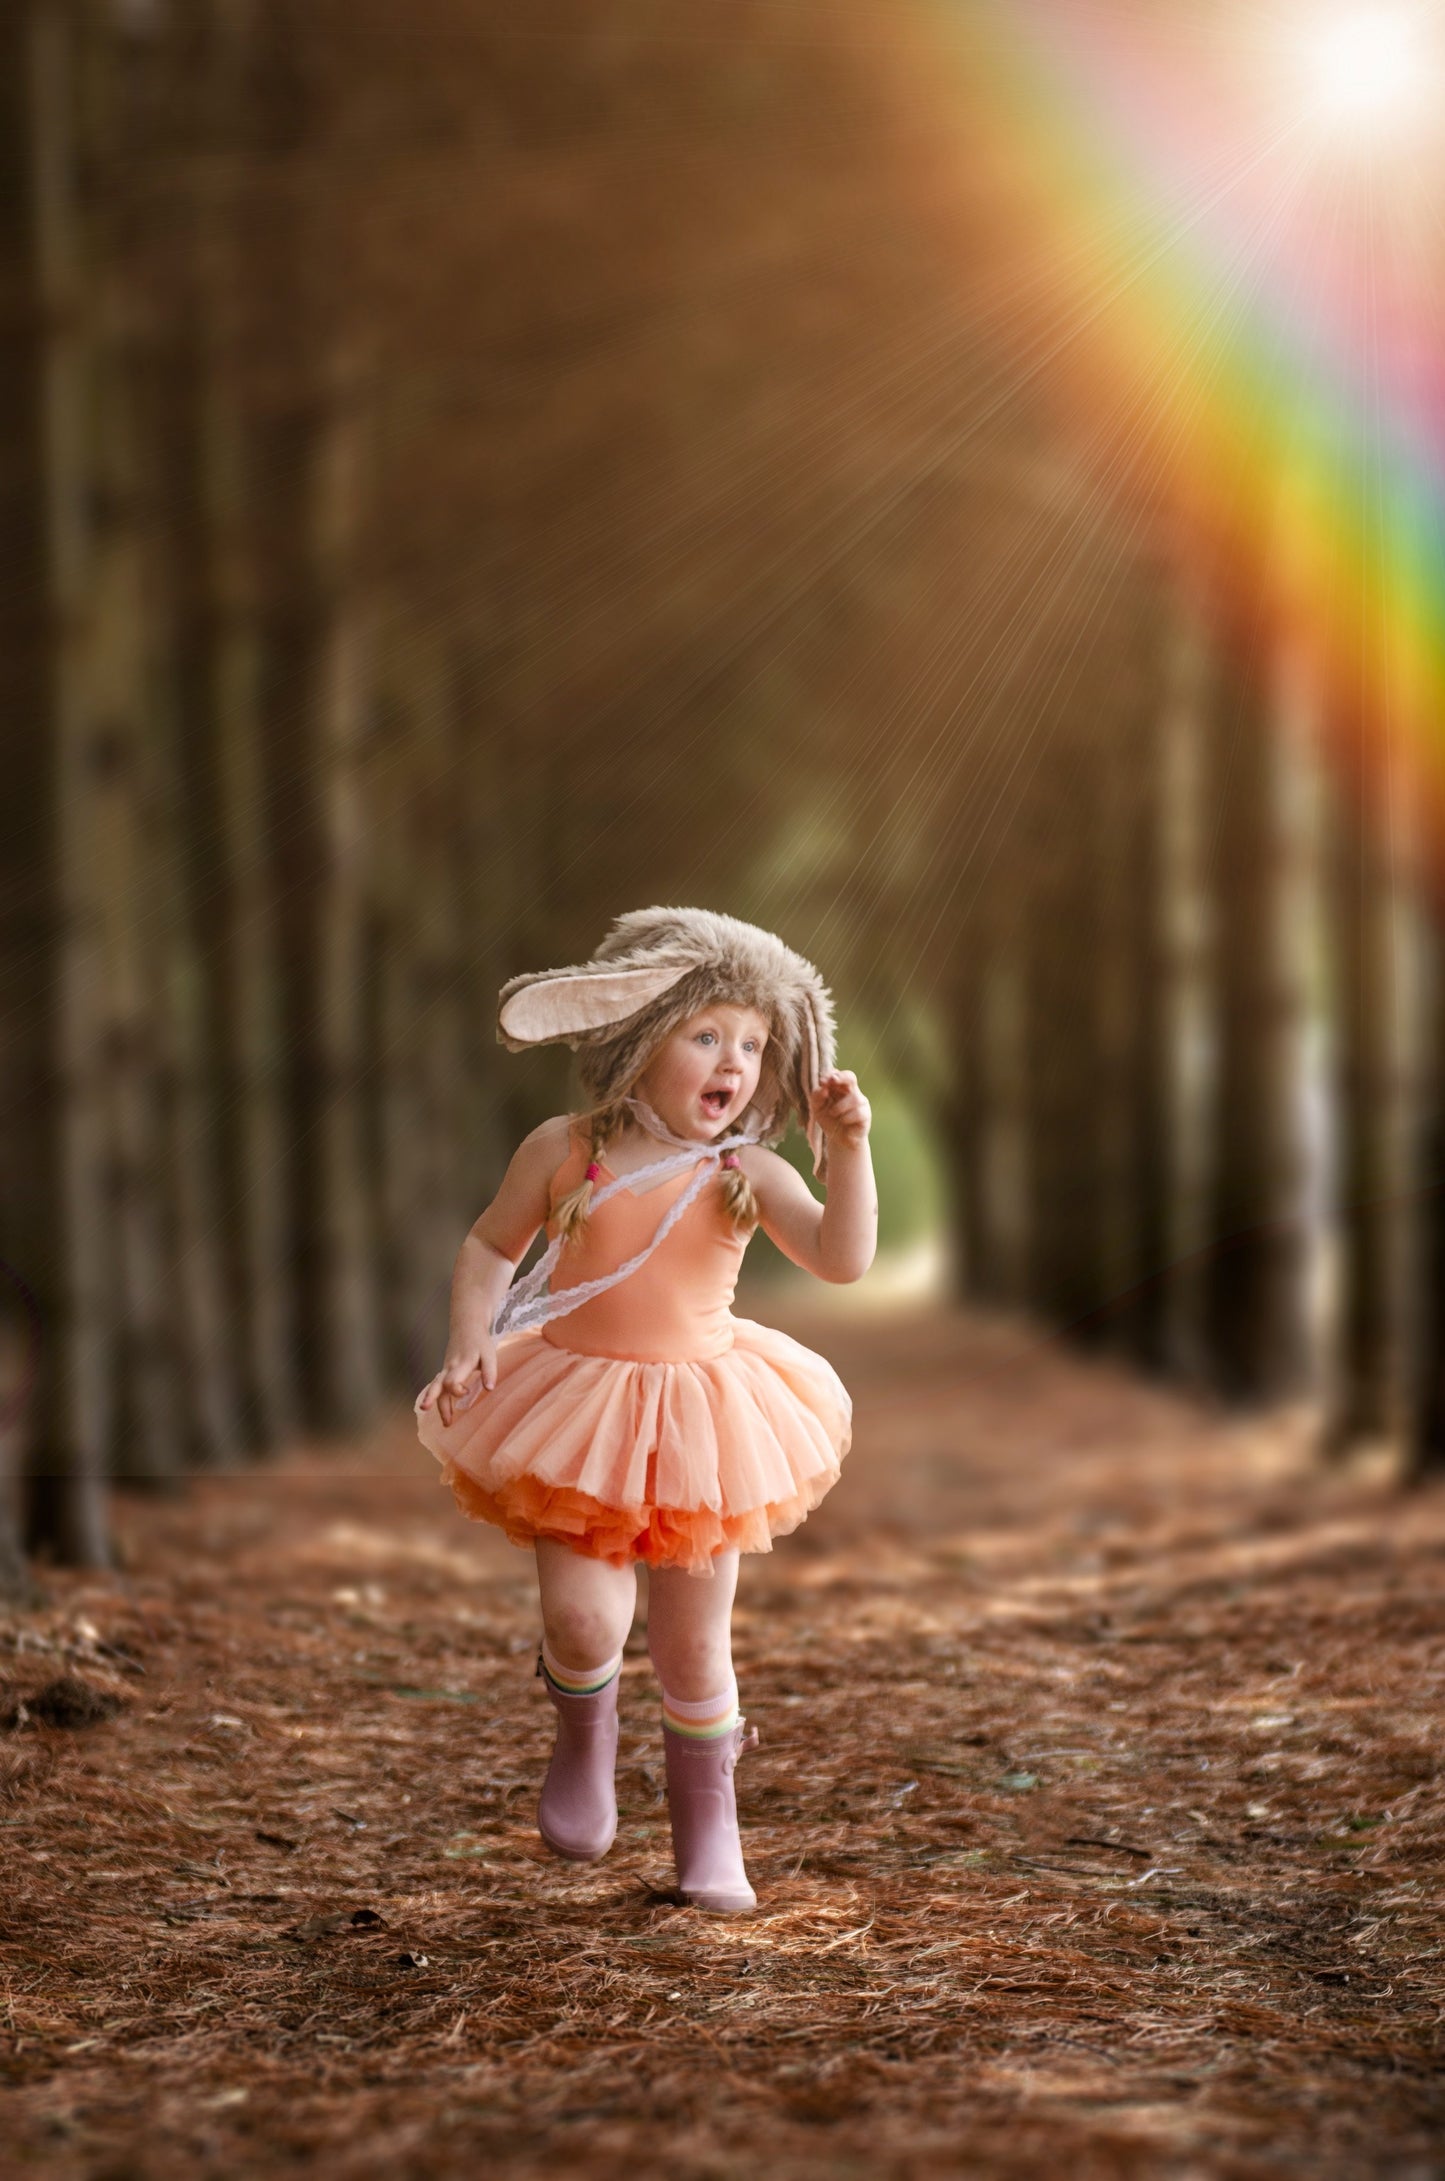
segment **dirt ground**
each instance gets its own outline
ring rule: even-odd
[[[363,1449],[297,1449],[285,1462],[118,1507],[123,1568],[108,1579],[47,1572],[47,1604],[0,1622],[6,2162],[101,2181],[318,2170],[335,2177],[766,2175],[1445,2176],[1445,1821],[1441,1710],[1445,1493],[1400,1496],[1382,1479],[1306,1475],[1307,1417],[1231,1424],[1009,1325],[935,1310],[886,1323],[777,1317],[835,1359],[856,1393],[856,1444],[837,1490],[797,1535],[744,1565],[735,1645],[744,1710],[762,1737],[736,1775],[757,1916],[719,1920],[673,1903],[655,1687],[639,1626],[625,1662],[618,1843],[599,1867],[550,1859],[532,1823],[553,1717],[533,1676],[537,1626],[529,1557],[457,1516],[403,1409]]]

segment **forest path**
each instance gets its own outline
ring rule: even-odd
[[[788,1314],[787,1328],[834,1356],[856,1395],[856,1443],[840,1485],[798,1534],[744,1565],[735,1644],[744,1708],[762,1735],[737,1772],[743,1834],[760,1913],[726,1921],[673,1905],[655,1687],[639,1629],[624,1666],[619,1839],[600,1867],[558,1865],[532,1824],[552,1719],[533,1677],[536,1598],[527,1556],[458,1516],[402,1411],[359,1450],[296,1451],[285,1463],[119,1506],[120,1575],[49,1575],[47,1607],[0,1622],[10,1730],[0,1738],[8,2009],[0,2017],[11,2155],[22,2167],[107,2180],[298,2171],[347,2176],[838,2174],[1434,2177],[1445,2174],[1445,1767],[1441,1767],[1445,1492],[1404,1497],[1367,1478],[1303,1479],[1304,1418],[1234,1425],[1006,1323],[936,1311],[885,1322]],[[89,1692],[113,1717],[64,1725]]]

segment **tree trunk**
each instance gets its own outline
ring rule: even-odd
[[[172,1148],[163,1144],[163,1071],[174,1084],[174,1058],[163,1014],[170,999],[167,957],[185,939],[173,920],[167,873],[177,846],[166,831],[166,753],[161,753],[154,604],[153,451],[144,440],[142,402],[158,358],[140,278],[141,220],[133,179],[146,112],[137,73],[146,63],[100,13],[90,45],[95,194],[95,470],[98,488],[89,580],[91,699],[97,721],[95,839],[105,975],[103,1034],[111,1135],[111,1181],[117,1229],[117,1298],[120,1313],[114,1473],[134,1481],[173,1485],[182,1467],[180,1311],[163,1217]]]
[[[1418,1142],[1425,996],[1422,986],[1424,940],[1415,891],[1417,873],[1409,842],[1409,811],[1371,809],[1359,774],[1351,774],[1332,798],[1331,934],[1337,979],[1335,1012],[1338,1222],[1335,1344],[1321,1448],[1332,1459],[1371,1441],[1397,1441],[1408,1431],[1404,1345],[1409,1314],[1410,1190],[1413,1146]]]
[[[1077,726],[1058,724],[1038,775],[1031,864],[1025,907],[1029,1131],[1027,1157],[1030,1197],[1028,1216],[1030,1301],[1057,1333],[1075,1338],[1098,1304],[1096,1132],[1092,1108],[1095,1050],[1090,953],[1098,765]]]
[[[1424,946],[1422,990],[1423,1064],[1418,1129],[1413,1133],[1411,1167],[1414,1179],[1409,1198],[1407,1312],[1402,1341],[1406,1420],[1403,1467],[1406,1478],[1415,1481],[1438,1478],[1445,1470],[1445,1341],[1440,1338],[1445,1320],[1445,923],[1437,890]]]
[[[175,1170],[181,1261],[203,1267],[184,1320],[193,1387],[191,1425],[197,1459],[210,1466],[283,1443],[297,1428],[296,1386],[287,1337],[292,1314],[287,1265],[274,911],[267,886],[262,735],[262,631],[252,486],[254,436],[245,365],[247,322],[244,298],[265,275],[246,237],[247,162],[255,135],[252,0],[209,0],[186,56],[194,145],[187,181],[191,217],[175,270],[182,335],[173,347],[170,503],[180,512],[171,532],[170,588],[177,610],[176,765],[189,819],[179,849],[188,869],[188,912],[196,963],[178,1080]]]
[[[25,110],[6,139],[27,148],[21,187],[29,225],[24,240],[35,318],[21,324],[39,336],[39,358],[20,362],[22,382],[34,371],[34,402],[23,402],[17,426],[38,412],[35,464],[26,481],[35,494],[36,519],[21,518],[34,550],[29,686],[36,713],[17,721],[7,755],[7,923],[20,944],[1,949],[14,1002],[5,1136],[12,1267],[38,1310],[44,1333],[28,1456],[27,1541],[80,1565],[105,1566],[109,1551],[104,1479],[113,1423],[113,1221],[106,1188],[106,1102],[95,797],[98,748],[87,656],[93,479],[88,432],[92,330],[84,312],[84,257],[79,192],[78,20],[66,0],[32,0],[7,20],[14,45],[4,82]]]
[[[1031,1103],[1029,1070],[1030,970],[1027,920],[1016,890],[1019,876],[1016,860],[1001,882],[974,974],[977,1037],[975,1069],[979,1092],[974,1127],[976,1226],[965,1236],[970,1294],[1001,1308],[1023,1309],[1029,1299],[1031,1264]]]
[[[497,997],[502,984],[517,970],[513,924],[517,902],[524,896],[528,862],[521,833],[528,813],[516,730],[495,716],[479,650],[466,641],[457,646],[454,665],[453,770],[461,819],[455,834],[455,892],[459,922],[461,1005],[458,1049],[462,1086],[459,1186],[464,1223],[469,1226],[497,1189],[514,1148],[506,1126],[506,1057],[496,1035]]]
[[[1122,1356],[1141,1359],[1150,1345],[1151,1313],[1158,1311],[1161,1236],[1148,1225],[1149,1209],[1158,1207],[1157,1086],[1147,1067],[1156,1049],[1157,982],[1151,974],[1157,889],[1155,775],[1158,763],[1157,622],[1144,580],[1114,601],[1116,669],[1111,697],[1090,757],[1098,776],[1098,817],[1093,846],[1093,913],[1080,978],[1093,989],[1092,1037],[1096,1058],[1085,1086],[1080,1123],[1094,1138],[1092,1220],[1099,1301],[1084,1329],[1098,1344]]]
[[[410,907],[411,843],[404,816],[417,787],[409,769],[407,697],[384,682],[378,704],[378,733],[373,737],[374,780],[368,795],[372,837],[372,895],[368,911],[365,983],[368,1005],[368,1043],[375,1057],[367,1106],[371,1165],[377,1177],[377,1272],[381,1314],[401,1351],[401,1383],[411,1382],[414,1394],[438,1366],[446,1329],[450,1259],[420,1266],[416,1229],[420,1183],[417,1019],[413,1004],[416,935]],[[388,1378],[396,1358],[388,1355]]]
[[[287,1060],[295,1294],[304,1422],[315,1428],[354,1433],[372,1418],[380,1392],[373,1261],[375,1214],[365,1156],[364,1065],[365,843],[361,778],[366,717],[366,606],[356,569],[366,448],[366,379],[355,359],[335,350],[313,384],[314,406],[284,416],[273,449],[272,539],[281,580],[290,590],[279,632],[285,674],[270,703],[272,837],[276,845],[284,977],[283,1046]],[[289,541],[300,565],[286,554],[291,478],[299,479],[304,530]]]
[[[1225,1398],[1247,1406],[1296,1397],[1312,1389],[1318,1371],[1312,1321],[1311,1149],[1305,1132],[1309,1010],[1306,916],[1310,910],[1309,837],[1313,819],[1307,770],[1287,721],[1279,638],[1265,609],[1240,607],[1221,647],[1217,705],[1213,720],[1213,803],[1219,844],[1213,874],[1218,921],[1219,1063],[1210,1323],[1214,1378]]]
[[[1387,1266],[1400,1268],[1392,1297],[1397,1336],[1404,1476],[1415,1481],[1445,1473],[1445,1203],[1445,897],[1427,867],[1421,757],[1399,774],[1400,806],[1381,815],[1399,843],[1392,876],[1400,891],[1393,920],[1395,984],[1400,1024],[1395,1057],[1404,1077],[1390,1100],[1398,1128],[1393,1238],[1379,1246]],[[1402,611],[1402,625],[1419,625],[1429,606],[1420,578],[1440,567],[1445,538],[1433,501],[1427,518],[1421,503],[1410,511],[1419,527],[1397,540],[1392,595]],[[1423,752],[1434,727],[1438,684],[1421,672],[1421,652],[1408,644],[1391,663],[1390,685],[1405,724],[1402,745]]]
[[[37,1247],[51,1241],[58,1188],[56,1120],[45,1094],[44,1055],[53,1031],[51,971],[54,924],[53,735],[55,664],[47,562],[43,403],[44,326],[35,214],[36,132],[42,118],[32,66],[38,30],[32,9],[15,5],[0,13],[0,448],[0,532],[7,542],[8,576],[0,591],[0,730],[4,737],[6,793],[0,800],[0,1012],[9,1030],[0,1044],[0,1342],[0,1599],[24,1596],[24,1481],[36,1428],[37,1373],[48,1347],[54,1295],[37,1296]]]
[[[987,945],[983,935],[986,915],[977,907],[953,936],[954,952],[943,997],[949,1054],[945,1088],[936,1117],[949,1194],[947,1225],[952,1244],[950,1263],[955,1291],[960,1299],[985,1305],[993,1301],[997,1269],[991,1255],[986,1188],[986,1150],[989,1121],[989,1087],[984,1063],[982,998],[986,975]]]
[[[1206,1384],[1209,1372],[1207,1311],[1213,1141],[1211,1128],[1218,1060],[1214,989],[1217,918],[1205,871],[1208,840],[1206,711],[1211,699],[1213,666],[1199,600],[1180,570],[1166,606],[1158,784],[1159,885],[1151,920],[1158,930],[1159,1005],[1153,1075],[1157,1088],[1162,1151],[1158,1226],[1162,1232],[1157,1358],[1167,1375],[1198,1389]]]
[[[379,1132],[384,1322],[399,1330],[395,1353],[388,1356],[388,1382],[421,1384],[440,1362],[451,1268],[461,1238],[481,1207],[469,1208],[463,1195],[459,1138],[463,1087],[458,1037],[464,986],[459,935],[467,904],[458,896],[456,852],[466,787],[454,763],[455,701],[450,657],[437,630],[408,631],[396,644],[391,715],[398,729],[379,749],[371,807],[378,889],[376,1081]]]
[[[1165,1044],[1168,997],[1162,934],[1165,850],[1162,824],[1166,684],[1170,630],[1166,568],[1161,561],[1144,561],[1129,646],[1133,665],[1126,717],[1112,756],[1110,798],[1119,878],[1110,890],[1111,948],[1125,972],[1115,982],[1104,1033],[1121,1081],[1116,1098],[1115,1184],[1107,1202],[1109,1262],[1119,1266],[1118,1303],[1110,1313],[1114,1347],[1145,1370],[1165,1376],[1164,1327],[1173,1272],[1169,1252],[1169,1067]]]

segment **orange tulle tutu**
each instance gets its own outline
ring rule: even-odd
[[[745,1243],[723,1213],[717,1189],[705,1189],[646,1264],[617,1287],[540,1330],[511,1333],[498,1342],[498,1383],[443,1425],[435,1406],[417,1413],[418,1430],[465,1514],[493,1523],[520,1546],[548,1536],[600,1560],[710,1572],[712,1557],[728,1547],[758,1553],[799,1524],[836,1481],[850,1442],[852,1404],[828,1361],[780,1331],[729,1314],[733,1283]],[[624,1191],[595,1210],[582,1240],[564,1250],[565,1286],[625,1260],[659,1221],[682,1177],[636,1196]],[[582,1154],[577,1145],[552,1184],[553,1203],[571,1185]]]

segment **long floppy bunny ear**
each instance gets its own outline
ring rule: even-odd
[[[688,971],[692,963],[662,959],[634,967],[597,970],[578,968],[527,975],[509,981],[499,998],[498,1039],[513,1050],[556,1041],[575,1041],[592,1032],[622,1024],[678,982]]]

